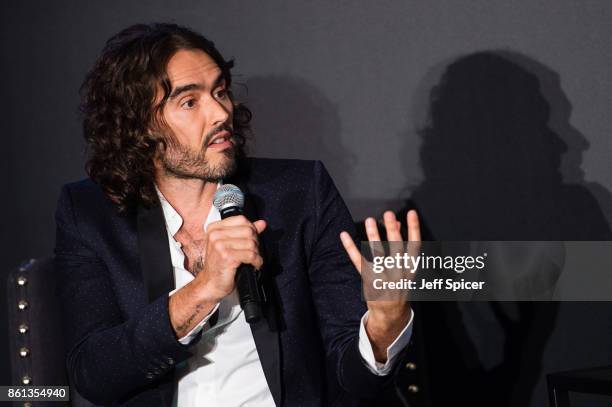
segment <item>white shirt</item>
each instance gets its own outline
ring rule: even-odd
[[[250,327],[243,316],[235,289],[229,296],[225,298],[193,329],[179,340],[182,344],[189,344],[201,330],[203,338],[193,347],[194,355],[186,361],[177,365],[175,372],[176,385],[173,405],[178,407],[213,406],[245,406],[254,407],[274,405],[274,400],[267,384]],[[168,294],[171,295],[195,278],[184,267],[184,254],[181,248],[181,243],[175,240],[174,236],[182,226],[183,219],[156,187],[165,219],[176,288]],[[407,325],[387,350],[387,362],[383,364],[375,361],[373,351],[365,330],[368,312],[362,317],[359,334],[359,349],[364,362],[373,373],[384,376],[391,371],[398,354],[409,342],[412,331],[412,316]],[[203,225],[205,231],[209,223],[220,220],[220,213],[213,205]],[[219,313],[217,323],[211,328],[208,319],[218,309]]]

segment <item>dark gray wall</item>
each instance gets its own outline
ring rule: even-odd
[[[213,39],[226,56],[236,57],[236,80],[249,86],[246,98],[252,108],[257,140],[253,150],[256,155],[321,159],[328,166],[356,220],[390,207],[396,209],[424,179],[418,158],[420,141],[416,130],[424,125],[430,91],[447,65],[462,55],[481,50],[506,50],[526,55],[559,75],[561,87],[570,104],[569,122],[584,138],[564,156],[561,168],[565,181],[582,185],[594,195],[608,220],[612,220],[612,208],[607,197],[612,187],[610,156],[612,152],[612,70],[612,3],[606,0],[577,2],[569,0],[512,1],[500,0],[414,2],[410,1],[364,2],[328,1],[209,2],[205,1],[173,2],[160,1],[48,2],[1,2],[0,21],[2,138],[5,146],[2,163],[4,183],[1,263],[6,272],[25,258],[51,255],[54,237],[53,211],[61,184],[83,177],[83,145],[77,116],[78,86],[108,37],[130,23],[163,20],[189,25]],[[593,356],[586,364],[596,361],[611,362],[610,354]],[[607,340],[600,339],[596,348],[604,346]],[[0,376],[0,383],[7,383],[9,378]]]

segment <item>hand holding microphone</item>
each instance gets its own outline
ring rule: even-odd
[[[220,213],[222,221],[213,223],[208,228],[207,233],[208,237],[205,272],[209,275],[211,283],[221,299],[233,291],[234,283],[238,291],[240,304],[244,312],[247,322],[252,323],[257,321],[261,316],[261,293],[257,274],[263,263],[259,250],[258,236],[266,227],[265,221],[261,220],[251,223],[242,214],[244,203],[244,195],[239,188],[231,184],[224,184],[216,192],[212,203]]]
[[[258,235],[266,229],[266,222],[261,220],[251,223],[242,213],[244,197],[240,189],[228,183],[220,187],[215,195],[213,204],[220,211],[222,220],[209,224],[205,237],[206,242],[204,266],[193,281],[170,296],[169,310],[171,323],[178,337],[185,335],[224,298],[237,288],[241,306],[244,311],[247,322],[254,323],[261,317],[261,298],[257,273],[263,264],[263,259],[259,252]]]

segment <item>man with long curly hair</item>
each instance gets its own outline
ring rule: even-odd
[[[231,61],[225,61],[212,42],[186,28],[171,24],[133,25],[111,38],[82,86],[83,131],[88,144],[88,179],[63,186],[57,210],[56,269],[66,338],[68,374],[77,391],[93,403],[131,406],[176,405],[182,406],[353,405],[372,398],[392,377],[411,335],[412,313],[406,300],[362,303],[360,296],[360,255],[351,238],[355,235],[351,216],[321,162],[246,158],[245,147],[252,113],[231,95]],[[264,317],[249,326],[242,315],[235,283],[236,269],[243,263],[257,270],[265,300],[261,309]],[[222,219],[211,201],[222,183],[237,184],[245,194],[244,215]],[[401,240],[398,221],[388,212],[384,221],[390,240]],[[412,240],[418,240],[418,220],[413,212],[409,217]],[[371,218],[366,224],[371,240],[377,240],[376,224]]]

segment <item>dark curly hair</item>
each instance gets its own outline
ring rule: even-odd
[[[107,196],[118,205],[120,212],[125,213],[135,208],[139,203],[149,207],[159,201],[153,184],[155,172],[153,157],[166,146],[164,139],[150,131],[157,123],[159,115],[170,95],[171,85],[166,70],[169,59],[179,50],[201,50],[210,56],[220,68],[228,88],[232,85],[230,70],[233,66],[233,61],[225,61],[212,42],[190,29],[174,24],[156,23],[133,25],[123,30],[108,40],[100,56],[81,87],[81,108],[84,136],[88,145],[87,173],[93,181],[100,185]],[[233,124],[237,160],[245,155],[245,143],[250,134],[251,113],[247,107],[232,98],[234,106]],[[163,94],[159,103],[155,102],[158,90],[162,88]]]

